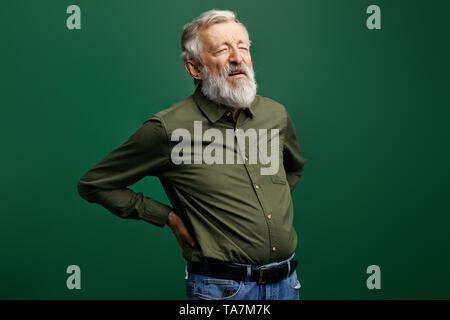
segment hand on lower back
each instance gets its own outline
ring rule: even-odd
[[[188,231],[185,225],[179,216],[177,216],[173,211],[169,213],[168,220],[167,224],[168,224],[175,236],[180,247],[183,247],[185,243],[188,243],[191,247],[195,246],[195,242],[194,240]]]

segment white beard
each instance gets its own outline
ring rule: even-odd
[[[202,80],[201,85],[201,90],[204,95],[212,101],[216,103],[231,107],[242,108],[248,108],[255,98],[257,86],[254,76],[253,69],[248,67],[243,62],[239,65],[233,65],[227,64],[222,71],[222,74],[217,76],[211,74],[206,66],[201,67]],[[244,70],[247,76],[242,78],[234,79],[232,86],[228,83],[227,78],[230,72],[236,70]]]

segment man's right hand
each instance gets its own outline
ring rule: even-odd
[[[179,216],[178,216],[172,211],[171,213],[170,211],[168,218],[167,223],[172,230],[181,248],[183,248],[184,244],[187,243],[191,246],[193,247],[195,246],[195,242],[185,226],[183,222]]]

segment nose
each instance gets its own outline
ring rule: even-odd
[[[236,47],[232,47],[231,52],[229,58],[229,62],[232,63],[240,64],[243,60],[242,56],[238,48]]]

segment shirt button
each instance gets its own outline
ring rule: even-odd
[[[248,157],[246,155],[245,157],[245,161],[248,161]]]
[[[276,247],[273,247],[272,250],[273,251],[275,252],[276,251]]]
[[[272,214],[270,214],[266,217],[270,220],[272,216],[270,215]]]
[[[229,118],[231,116],[231,112],[227,111],[229,112],[226,112],[226,114]]]
[[[255,185],[255,189],[258,190],[260,189],[259,185]]]

